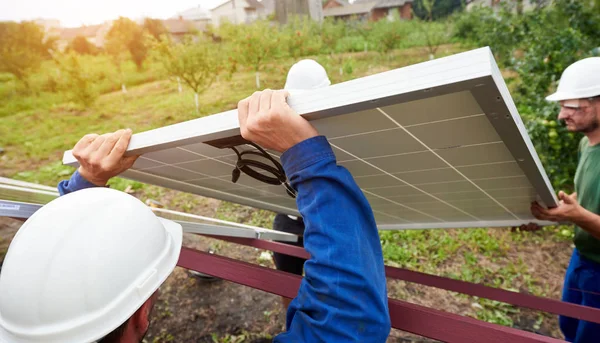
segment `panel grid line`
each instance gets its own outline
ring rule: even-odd
[[[410,221],[404,218],[393,215],[387,213],[372,209],[373,214],[374,213],[377,213],[381,215],[387,216],[392,218],[404,221],[406,223],[415,223],[412,221]]]
[[[219,160],[215,158],[204,155],[181,147],[177,147],[176,149],[185,151],[201,157],[201,159],[175,163],[173,164],[164,164],[160,166],[143,169],[138,169],[138,171],[146,171],[161,167],[167,166],[171,166],[180,169],[198,174],[205,177],[191,179],[187,179],[181,182],[189,183],[191,181],[198,181],[203,180],[216,179],[220,181],[224,181],[221,177],[231,176],[229,175],[220,175],[216,176],[204,174],[196,171],[178,166],[178,165],[190,162],[209,160],[215,161],[229,166],[235,169],[235,165],[229,163],[224,161]],[[254,187],[241,184],[232,184],[240,187],[241,188],[248,188],[252,190],[260,190]],[[261,190],[262,191],[272,194],[276,196],[278,195],[266,190]],[[158,161],[148,158],[154,162],[163,163]]]
[[[142,155],[140,158],[142,158],[156,163],[160,165],[152,167],[146,168],[142,168],[136,170],[144,170],[153,169],[155,168],[167,166],[168,164],[162,162],[157,160],[152,159]]]
[[[418,151],[409,152],[394,154],[392,154],[377,156],[362,158],[362,160],[370,160],[382,158],[386,158],[400,156],[415,154],[423,153],[429,150],[420,150]],[[458,148],[465,148],[479,146],[495,144],[503,144],[503,141],[495,141],[491,142],[472,144],[462,145]],[[515,161],[506,161],[487,163],[483,163],[479,165],[482,165],[513,162]],[[361,159],[357,156],[355,159],[349,160],[344,160],[344,162],[355,161]],[[444,148],[434,149],[435,150],[450,150]],[[442,167],[437,169],[443,169]],[[480,164],[475,164],[478,165]]]
[[[367,190],[362,189],[363,193],[369,194],[370,195],[387,201],[391,203],[399,206],[426,216],[434,219],[439,221],[443,221],[443,220],[427,213],[421,211],[413,208],[404,204],[391,200],[387,198],[374,193],[370,192]]]
[[[235,167],[235,166],[224,161],[219,160],[219,159],[198,153],[195,152],[184,148],[185,147],[177,147],[177,149],[191,153],[202,157],[206,159],[212,160]],[[219,156],[219,157],[232,156],[230,155],[224,155],[223,156]],[[192,162],[194,161],[190,161],[188,162]]]
[[[348,138],[352,137],[365,135],[370,134],[378,133],[395,130],[398,130],[398,128],[387,128],[385,129],[381,129],[372,131],[355,133],[353,134],[343,135],[330,138],[327,139],[331,140],[335,140],[344,138]]]
[[[412,184],[416,186],[431,185],[452,184],[463,182],[466,180],[454,180],[452,181],[442,181],[434,182],[416,183]],[[494,180],[498,180],[514,178],[526,178],[526,176],[521,174],[521,175],[504,176],[500,177],[484,178],[476,178],[470,179],[475,181]],[[393,187],[404,187],[402,186],[385,186],[371,187],[365,188],[370,190],[377,189],[383,189]],[[372,176],[362,176],[354,179],[358,179],[366,177],[374,177]],[[378,174],[382,176],[386,174]],[[443,168],[446,169],[452,169],[450,168]],[[494,190],[496,189],[491,189]]]
[[[505,206],[493,197],[474,182],[457,169],[451,164],[443,158],[426,144],[405,128],[388,114],[380,108],[377,108],[378,111],[399,127],[430,151],[430,152],[434,154],[442,161],[463,177],[474,186],[486,195],[495,202],[508,213],[511,214],[514,218],[519,220],[520,218],[517,216]]]
[[[460,209],[425,191],[414,185],[409,183],[398,177],[366,161],[359,158],[355,155],[335,145],[330,143],[333,146],[352,156],[356,157],[357,159],[370,166],[381,171],[389,176],[394,178],[399,181],[425,194],[430,196],[435,199],[463,213],[476,220],[481,220],[467,212]],[[406,207],[414,211],[417,211],[423,214],[426,213],[409,207],[405,205],[401,206]],[[384,197],[381,198],[390,201],[390,200]],[[433,217],[432,215],[426,214],[429,216]],[[437,218],[435,219],[442,220]],[[399,203],[393,202],[397,204]]]
[[[384,155],[371,157],[362,158],[362,160],[370,160],[384,158],[395,157],[416,154],[427,152],[429,150],[420,150],[418,151],[410,152],[395,154]],[[484,163],[478,164],[464,165],[456,166],[457,168],[464,167],[481,166],[497,164],[510,163],[517,163],[513,160],[505,161]],[[474,144],[462,145],[457,148],[465,148],[485,145],[498,144],[503,144],[503,141],[496,141],[492,142]],[[421,170],[398,172],[393,174],[408,173],[413,172],[433,170],[443,169],[447,169],[450,167],[444,167],[440,168],[434,168]],[[351,158],[353,159],[340,160],[339,163],[359,161],[359,158]],[[433,149],[437,151],[442,150],[449,150],[442,148],[440,149]],[[382,174],[375,174],[369,176],[380,175],[384,175]],[[233,155],[225,155],[228,156],[235,156]],[[395,128],[395,130],[399,128]]]
[[[463,193],[480,192],[478,191],[451,191],[453,192],[449,192],[435,193],[436,194],[459,194]],[[515,190],[520,190],[524,188],[525,187],[512,187],[508,188],[504,188],[494,189],[493,191]],[[532,188],[527,188],[525,189],[530,189],[535,190]],[[499,196],[498,198],[500,198]]]
[[[405,174],[423,172],[429,171],[444,170],[453,170],[449,167],[442,167],[440,168],[431,168],[415,170],[397,172],[391,173],[395,175],[400,174]],[[475,167],[502,164],[507,164],[512,163],[517,164],[517,161],[504,161],[502,162],[497,162],[477,164],[466,165],[462,165],[454,166],[457,168]],[[370,175],[358,176],[354,178],[357,179],[368,177],[379,176],[386,174],[374,174]],[[356,161],[358,160],[344,160],[342,161],[338,161],[338,163],[342,163],[347,162]],[[520,176],[521,175],[507,176],[510,177]],[[364,160],[369,160],[373,158],[367,158]],[[411,152],[406,154],[412,154]],[[487,178],[490,179],[495,179],[493,178]],[[397,156],[396,154],[392,156]],[[480,178],[478,179],[484,179]],[[502,177],[497,177],[500,178]]]
[[[264,203],[268,205],[273,205],[256,199],[250,198],[240,195],[235,194],[224,190],[212,189],[205,187],[188,183],[184,181],[174,180],[176,179],[171,179],[158,175],[147,173],[143,171],[139,170],[131,169],[132,172],[144,174],[153,177],[166,180],[170,182],[179,183],[190,187],[208,190],[212,192],[221,193],[224,195],[232,196],[240,198],[246,200],[250,203],[255,202]],[[288,207],[283,205],[275,205],[283,209],[292,210]],[[248,188],[253,188],[248,186],[244,186]]]
[[[238,157],[235,153],[223,155],[215,157],[212,157],[195,152],[191,150],[189,150],[184,147],[177,147],[177,149],[185,151],[202,157],[205,159],[207,159],[219,162],[230,165],[234,167],[236,166],[230,163],[219,159],[219,158],[230,157]],[[280,156],[277,155],[271,152],[267,151],[268,154],[275,158],[280,159]],[[243,146],[247,146],[253,149],[255,148],[250,145],[246,144]]]
[[[192,170],[176,166],[177,165],[168,165],[167,164],[157,167],[150,168],[144,169],[132,169],[139,172],[143,172],[147,173],[153,169],[166,166],[171,166],[179,169],[198,174],[204,177],[182,180],[176,180],[190,185],[192,181],[211,180],[226,181],[221,178],[231,175],[225,175],[213,176],[199,173]],[[269,193],[273,197],[279,197],[286,198],[283,196],[281,196],[268,190],[262,189],[262,187],[254,187],[242,184],[235,183],[234,185],[232,182],[232,186],[238,187],[241,189],[246,189],[255,191],[259,191]],[[236,189],[234,188],[221,190],[226,192]],[[154,176],[161,177],[160,175],[149,173]],[[191,184],[195,186],[200,186],[198,185]],[[268,185],[264,188],[269,187]]]
[[[492,165],[503,164],[507,164],[512,163],[517,164],[517,163],[514,159],[513,161],[509,161],[493,162],[477,164],[461,165],[457,165],[456,168],[463,168],[470,167],[483,166]]]
[[[514,200],[521,199],[527,199],[530,197],[526,196],[518,196],[514,197],[508,197],[496,198],[499,199],[505,200],[509,200],[516,199]],[[434,204],[438,203],[434,201],[418,201],[418,202],[411,203],[411,205]],[[483,200],[481,199],[461,199],[459,200],[455,200],[452,202],[461,202],[474,201]],[[396,200],[400,201],[399,197],[390,197],[389,200]],[[410,196],[402,196],[402,198],[410,198]],[[484,206],[486,205],[482,205],[482,207]]]
[[[404,126],[405,128],[421,126],[446,122],[467,119],[476,117],[485,116],[484,112],[483,113],[477,114],[459,117],[446,119],[439,120],[421,123],[408,125]]]
[[[149,158],[143,157],[153,162],[160,163],[161,165],[154,167],[147,168],[143,169],[134,169],[140,171],[150,171],[154,169],[162,167],[169,166],[190,172],[203,176],[198,178],[188,179],[179,182],[189,183],[191,181],[195,181],[215,179],[220,181],[224,181],[221,177],[227,177],[231,175],[220,175],[216,176],[204,174],[196,171],[178,166],[179,165],[185,163],[197,161],[211,160],[216,161],[229,166],[235,169],[236,166],[227,162],[219,160],[215,158],[211,157],[186,149],[182,147],[178,147],[174,149],[176,149],[185,151],[201,157],[201,159],[182,162],[180,162],[173,164],[168,164]],[[241,186],[239,187],[251,190],[264,192],[268,193],[274,197],[279,197],[286,198],[277,194],[265,189],[261,189],[260,187],[254,187],[242,184],[232,184],[232,185]],[[233,189],[227,189],[223,191],[228,191]],[[233,155],[223,155],[226,156],[235,156]],[[270,154],[272,155],[277,157],[276,155]],[[160,175],[152,174],[158,176]]]
[[[452,150],[450,149],[464,148],[480,146],[491,145],[496,144],[500,144],[504,145],[504,142],[502,141],[490,141],[492,142],[487,142],[470,144],[460,145],[455,147],[445,148],[435,148],[431,150],[437,151]],[[506,161],[504,162],[508,162],[510,161]]]

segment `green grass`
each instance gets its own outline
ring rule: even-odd
[[[219,207],[216,214],[217,219],[225,220],[235,222],[243,223],[255,226],[267,228],[272,228],[272,224],[276,213],[264,210],[257,210],[249,207],[227,202],[222,202]]]
[[[386,264],[469,282],[477,283],[499,288],[530,293],[539,296],[552,297],[546,281],[538,278],[531,272],[526,257],[518,253],[518,249],[529,244],[540,245],[544,242],[564,243],[572,239],[572,231],[565,227],[547,227],[540,231],[530,232],[511,231],[504,229],[468,229],[404,231],[381,231],[380,235],[384,257]],[[474,317],[493,323],[510,326],[514,325],[513,318],[520,313],[519,309],[511,305],[476,297],[472,301],[476,304]],[[552,318],[547,315],[540,315],[538,327],[543,319]],[[468,298],[469,297],[453,293],[457,297]]]
[[[28,77],[29,89],[8,74],[0,74],[0,98],[4,100],[0,104],[0,118],[9,116],[26,111],[39,111],[59,106],[69,97],[68,90],[63,89],[61,84],[66,77],[54,61],[45,61],[37,72]],[[124,62],[121,67],[122,73],[118,72],[116,67],[107,56],[82,56],[81,61],[83,70],[93,81],[93,89],[101,95],[120,90],[123,82],[128,88],[138,85],[165,78],[165,73],[161,66],[152,62],[147,62],[144,69],[140,73],[132,61]]]
[[[42,165],[60,160],[62,152],[70,148],[86,133],[104,133],[127,127],[139,132],[208,115],[235,108],[238,101],[255,91],[254,73],[247,69],[234,74],[230,81],[222,78],[204,93],[200,95],[200,111],[196,113],[192,92],[185,88],[182,93],[178,93],[176,81],[166,80],[147,83],[129,89],[127,95],[118,91],[102,95],[89,109],[83,109],[72,103],[58,103],[38,108],[25,110],[0,118],[0,146],[6,150],[3,157],[3,168],[0,173],[5,176],[11,176],[21,171],[36,169]],[[427,60],[427,54],[421,49],[396,51],[383,58],[378,53],[365,53],[343,54],[332,58],[328,56],[319,56],[313,57],[323,64],[328,71],[333,83],[343,82],[357,77],[371,74]],[[287,71],[294,61],[287,59],[264,66],[261,72],[262,88],[283,88]],[[440,50],[440,55],[447,55],[461,50],[456,46],[447,46]],[[340,67],[346,70],[341,76],[339,72]],[[17,101],[11,98],[8,102]]]

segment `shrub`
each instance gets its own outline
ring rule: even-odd
[[[577,146],[581,135],[568,132],[557,120],[558,108],[557,104],[545,101],[545,97],[554,90],[563,70],[576,61],[592,54],[592,49],[600,45],[600,38],[597,34],[600,29],[600,11],[588,2],[572,0],[555,0],[551,6],[521,14],[508,8],[495,12],[482,7],[462,14],[457,18],[455,36],[480,46],[489,44],[501,65],[515,71],[519,75],[513,86],[513,96],[542,162],[552,181],[555,188],[570,191],[573,187],[573,177],[577,162]]]
[[[380,20],[374,23],[370,32],[370,41],[375,43],[375,49],[384,55],[398,46],[401,40],[406,37],[407,34],[405,25],[403,25],[398,13],[396,9],[394,16],[394,20],[389,21],[387,20]]]
[[[200,39],[196,41],[190,37],[181,43],[175,44],[167,40],[162,40],[155,45],[155,53],[154,58],[161,62],[167,72],[170,76],[179,78],[197,94],[201,94],[215,81],[216,77],[223,69],[224,61],[217,46],[206,39]]]
[[[92,105],[99,95],[94,86],[98,78],[89,67],[91,61],[85,59],[86,57],[73,53],[69,53],[62,56],[57,57],[56,60],[61,71],[61,76],[59,86],[62,91],[66,94],[68,99],[86,108]]]

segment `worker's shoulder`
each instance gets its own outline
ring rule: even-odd
[[[584,135],[581,139],[579,143],[578,150],[580,153],[584,151],[585,148],[589,145],[589,141],[588,137]]]

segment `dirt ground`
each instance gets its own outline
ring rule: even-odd
[[[202,280],[177,267],[161,288],[160,296],[152,315],[152,325],[144,341],[149,343],[176,342],[228,342],[270,342],[271,338],[285,329],[285,313],[278,297],[264,292],[221,280],[211,281]],[[515,259],[526,258],[529,271],[540,280],[545,280],[544,286],[549,297],[559,298],[563,275],[571,250],[570,243],[549,243],[520,245],[520,250],[513,249],[509,252]],[[389,295],[392,297],[458,314],[475,316],[476,307],[474,299],[437,289],[394,280],[388,282]],[[213,251],[218,254],[253,263],[258,263],[273,268],[272,261],[259,258],[262,251],[251,247],[242,246],[203,237],[185,234],[184,245],[204,251]],[[539,318],[538,312],[522,310],[512,317],[516,327],[560,338],[555,315],[546,315],[541,326],[536,329],[536,322]],[[3,258],[10,241],[20,226],[20,221],[0,217],[0,257]],[[432,341],[393,329],[387,342],[428,342]],[[195,210],[195,214],[214,215],[220,202],[211,200]],[[447,270],[459,268],[464,261],[461,254],[457,254],[441,267],[440,274]],[[478,263],[493,263],[482,257]]]

